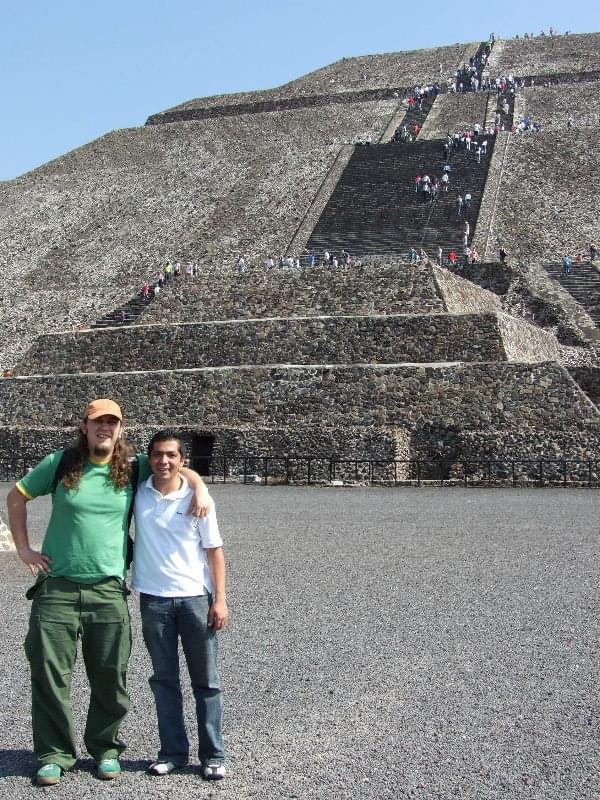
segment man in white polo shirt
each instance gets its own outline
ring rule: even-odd
[[[203,778],[215,780],[225,776],[222,730],[222,695],[217,664],[218,650],[217,632],[225,627],[229,617],[226,599],[226,569],[222,543],[214,510],[205,518],[199,519],[187,514],[191,490],[180,470],[184,465],[183,443],[176,433],[166,430],[155,433],[147,449],[153,475],[139,487],[135,502],[135,521],[136,533],[133,568],[133,588],[140,592],[140,607],[144,640],[152,660],[153,675],[148,679],[155,698],[160,740],[158,759],[148,768],[151,775],[166,775],[187,763],[189,755],[189,742],[185,729],[179,669],[178,636],[181,640],[196,702],[200,760]]]

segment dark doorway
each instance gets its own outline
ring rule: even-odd
[[[426,421],[414,434],[411,443],[411,451],[419,462],[420,477],[427,480],[448,480],[451,476],[452,465],[463,460],[463,439],[461,431],[458,427],[438,420]]]
[[[210,475],[210,471],[215,438],[214,436],[207,434],[192,434],[191,441],[191,467],[201,475],[206,476]]]

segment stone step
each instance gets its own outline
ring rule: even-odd
[[[425,202],[413,190],[415,174],[433,173],[441,176],[443,162],[443,140],[428,140],[411,144],[390,144],[358,149],[350,160],[310,238],[307,246],[310,251],[346,249],[356,254],[383,253],[405,253],[411,246],[435,249],[440,245],[446,251],[452,249],[462,253],[462,221],[457,215],[456,196],[468,189],[474,198],[468,213],[471,224],[469,242],[472,238],[485,183],[487,169],[493,148],[493,141],[489,141],[487,157],[478,165],[473,154],[466,151],[453,151],[450,158],[453,169],[448,193],[440,192],[435,202]]]
[[[562,261],[542,264],[549,276],[558,282],[564,289],[570,293],[573,297],[586,312],[596,325],[600,327],[600,274],[596,266],[590,262],[574,263],[570,273],[563,273]]]
[[[24,377],[0,380],[0,452],[11,452],[47,453],[54,438],[64,437],[66,428],[79,424],[79,414],[91,397],[111,396],[122,405],[129,426],[168,426],[213,437],[217,450],[233,444],[250,453],[261,443],[277,452],[286,452],[276,445],[285,431],[295,429],[295,446],[303,440],[307,452],[322,453],[331,431],[342,431],[353,452],[357,452],[354,435],[362,436],[359,452],[367,452],[365,436],[387,431],[387,436],[397,436],[413,454],[441,447],[445,453],[515,455],[543,453],[545,457],[590,458],[600,450],[600,414],[563,367],[554,362],[531,364],[497,362],[472,364],[443,363],[371,365],[281,365],[228,367],[146,372]],[[177,406],[159,401],[164,395],[177,398]],[[39,428],[48,427],[46,436],[40,436]],[[551,430],[552,437],[539,434]]]
[[[124,304],[108,313],[103,317],[92,324],[90,328],[103,328],[109,326],[116,326],[131,325],[138,321],[147,308],[156,299],[152,293],[147,298],[137,295]],[[168,290],[178,278],[173,277],[169,282],[164,285],[161,291]]]
[[[558,345],[553,335],[501,313],[402,315],[322,316],[244,320],[166,325],[126,326],[99,331],[42,335],[14,371],[16,375],[26,375],[164,370],[256,364],[379,363],[526,361],[546,361],[558,358]]]

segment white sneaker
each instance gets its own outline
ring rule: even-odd
[[[168,775],[180,766],[174,763],[175,762],[167,761],[157,760],[150,765],[148,769],[148,773],[155,776],[161,776]]]
[[[220,780],[226,777],[226,770],[224,764],[220,762],[207,762],[203,767],[202,773],[204,778],[208,780]]]

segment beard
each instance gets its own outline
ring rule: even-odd
[[[113,444],[111,441],[107,441],[102,444],[95,444],[93,450],[93,456],[101,458],[105,458],[109,455],[112,455],[113,448]]]

